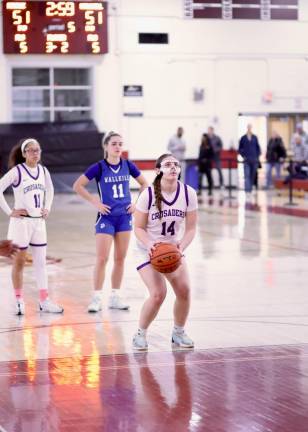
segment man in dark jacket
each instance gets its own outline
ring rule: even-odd
[[[258,160],[261,154],[261,151],[257,136],[252,133],[252,125],[248,123],[247,129],[247,133],[241,137],[238,151],[244,160],[244,170],[245,188],[245,192],[250,194],[251,193],[258,166]]]
[[[279,136],[277,132],[273,131],[270,139],[267,146],[266,159],[267,164],[266,167],[266,189],[269,189],[272,185],[272,173],[273,167],[276,172],[276,178],[280,178],[281,174],[281,167],[286,157],[286,150],[283,142],[281,137]]]

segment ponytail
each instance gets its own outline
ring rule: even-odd
[[[8,163],[8,169],[10,169],[21,163],[25,162],[25,159],[22,153],[21,149],[21,145],[24,140],[25,139],[21,140],[17,143],[17,144],[13,146],[9,154]]]
[[[155,204],[160,213],[161,213],[162,209],[162,202],[163,198],[161,190],[161,179],[164,173],[160,172],[156,175],[156,176],[153,182],[155,199]],[[169,153],[160,156],[156,161],[155,168],[159,169],[161,166],[162,161],[168,157],[173,156]]]
[[[162,210],[162,200],[163,198],[161,190],[161,180],[163,173],[161,172],[158,174],[157,174],[153,182],[155,199],[155,204],[157,208],[159,211],[160,213]]]

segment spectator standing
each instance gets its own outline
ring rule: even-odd
[[[212,163],[214,159],[214,152],[208,135],[203,133],[201,144],[199,149],[198,164],[199,173],[198,184],[198,195],[202,195],[202,185],[203,175],[205,174],[207,178],[208,186],[208,195],[211,196],[212,194],[213,183],[212,176]]]
[[[282,139],[276,131],[273,131],[270,139],[268,142],[266,154],[266,189],[269,189],[272,185],[272,172],[274,168],[276,174],[275,178],[277,179],[281,177],[281,167],[286,157],[286,150]]]
[[[221,151],[223,147],[223,144],[221,138],[217,135],[215,134],[215,130],[211,125],[208,129],[208,135],[214,154],[213,160],[213,164],[217,170],[218,171],[219,179],[219,187],[222,188],[223,186],[223,178],[221,166]]]
[[[183,138],[184,131],[183,127],[178,127],[176,134],[171,137],[168,143],[167,149],[172,155],[175,158],[180,162],[181,166],[181,179],[184,183],[185,181],[185,169],[186,171],[185,161],[186,143],[184,139]]]
[[[244,169],[245,191],[247,194],[251,194],[258,166],[258,160],[261,154],[261,151],[257,136],[252,133],[252,125],[248,123],[247,129],[247,133],[241,137],[239,144],[238,152],[242,157],[244,161]]]

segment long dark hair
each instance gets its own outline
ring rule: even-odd
[[[203,133],[205,134],[202,134],[201,144],[200,146],[201,148],[205,148],[209,146],[211,146],[210,138],[209,137],[207,133]]]
[[[22,156],[21,146],[22,144],[25,140],[25,138],[18,140],[18,143],[13,146],[9,154],[8,161],[8,168],[10,169],[17,165],[22,163],[25,162],[25,159],[23,155]]]
[[[109,142],[112,137],[117,136],[121,137],[122,136],[118,133],[113,131],[111,131],[104,137],[103,141],[103,145],[104,159],[107,159],[108,155],[108,153],[106,149],[106,145],[107,146]]]
[[[164,173],[160,172],[156,175],[156,176],[153,182],[155,199],[155,204],[160,213],[162,210],[162,202],[163,198],[161,190],[161,179]],[[155,168],[159,169],[164,159],[168,158],[172,156],[172,154],[168,153],[162,155],[157,159],[155,164]]]

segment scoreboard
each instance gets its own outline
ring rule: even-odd
[[[183,0],[184,4],[184,17],[187,18],[223,19],[227,20],[238,19],[267,20],[298,20],[298,0]]]
[[[57,54],[65,55],[70,54],[102,54],[108,52],[107,27],[107,3],[102,1],[13,1],[3,0],[2,5],[3,27],[3,53],[8,54],[44,54],[48,55]]]

